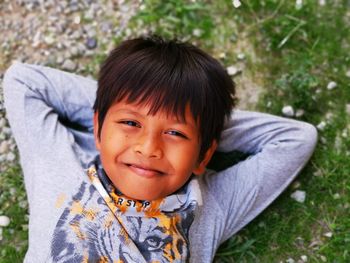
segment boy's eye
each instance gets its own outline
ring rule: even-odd
[[[171,130],[166,133],[168,134],[177,136],[187,139],[187,137],[183,134],[175,130]]]
[[[135,127],[139,127],[139,128],[141,127],[139,123],[135,121],[129,120],[126,120],[118,122],[124,124],[126,124],[124,125]]]

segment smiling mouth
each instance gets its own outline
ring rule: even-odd
[[[155,177],[158,176],[163,175],[164,173],[158,170],[148,168],[148,167],[141,166],[134,164],[126,164],[129,168],[131,170],[138,175],[142,177],[149,178]]]

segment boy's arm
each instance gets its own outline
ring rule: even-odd
[[[221,207],[225,220],[222,235],[222,241],[227,239],[254,218],[274,200],[288,185],[294,179],[310,158],[314,150],[317,140],[317,131],[313,125],[303,122],[262,113],[236,110],[232,115],[230,120],[226,122],[225,127],[217,150],[225,152],[234,150],[250,154],[247,159],[215,175],[207,175],[205,179],[210,191],[215,197]]]
[[[22,167],[24,175],[30,174],[30,177],[34,174],[38,174],[45,171],[37,171],[43,166],[47,167],[52,162],[61,163],[62,167],[69,168],[69,164],[77,157],[73,155],[72,149],[79,151],[76,141],[84,139],[84,143],[88,149],[93,149],[93,138],[92,134],[93,126],[93,113],[92,106],[94,102],[96,87],[96,82],[92,80],[69,73],[42,66],[14,63],[7,71],[4,77],[4,93],[6,113],[20,153]],[[62,123],[73,123],[80,127],[79,130],[71,129]],[[26,178],[26,187],[31,188],[32,178]]]

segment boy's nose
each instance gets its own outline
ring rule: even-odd
[[[160,159],[162,156],[161,142],[153,135],[148,135],[146,134],[139,137],[138,140],[134,146],[134,151],[138,154],[142,155],[147,158],[153,158]]]

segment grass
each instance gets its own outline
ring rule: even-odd
[[[263,87],[258,104],[253,108],[281,116],[281,109],[287,105],[304,110],[304,115],[296,118],[316,125],[324,120],[326,124],[325,128],[319,131],[319,143],[313,157],[298,178],[299,188],[306,191],[307,195],[305,203],[298,203],[291,199],[290,195],[294,190],[292,185],[277,200],[256,219],[219,248],[215,262],[285,262],[289,257],[297,261],[303,255],[308,256],[308,262],[350,262],[350,161],[350,114],[346,112],[346,105],[350,103],[350,82],[346,74],[350,69],[350,44],[348,5],[347,1],[327,1],[324,7],[316,1],[304,1],[301,7],[297,8],[294,1],[278,0],[242,1],[242,7],[234,8],[231,1],[220,0],[214,1],[186,1],[172,0],[165,3],[151,0],[144,2],[143,8],[131,21],[128,27],[134,37],[141,32],[152,32],[168,37],[175,37],[195,43],[221,60],[225,66],[240,63],[237,57],[238,51],[246,54],[244,74]],[[7,214],[12,220],[10,226],[4,229],[0,252],[0,262],[20,262],[25,252],[27,236],[25,229],[26,221],[24,216],[27,212],[25,204],[19,205],[25,198],[23,184],[20,178],[20,167],[15,167],[0,175],[0,214]],[[217,155],[213,164],[219,168],[244,157],[233,154],[222,156]],[[93,74],[96,67],[104,57],[104,52],[102,48],[99,55],[86,63],[86,73]],[[328,90],[327,85],[331,80],[337,83],[336,89]],[[234,79],[238,84],[243,78],[242,74]],[[126,35],[122,35],[114,43],[118,43]],[[16,194],[10,194],[12,188],[16,189]]]

